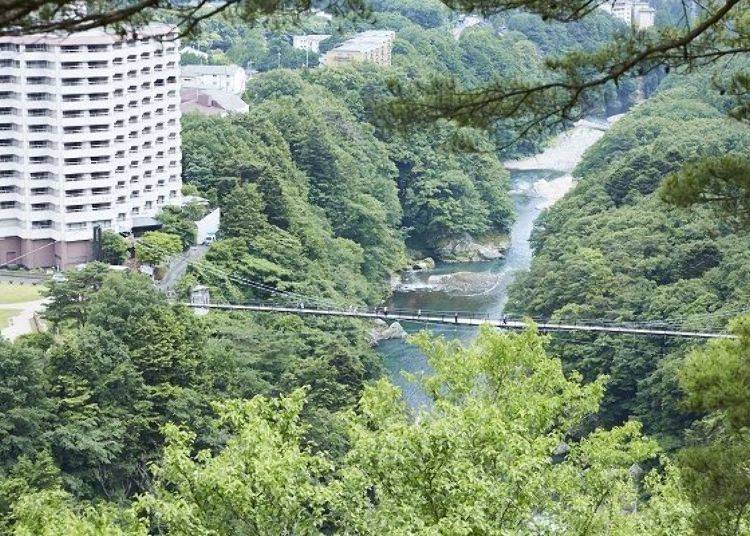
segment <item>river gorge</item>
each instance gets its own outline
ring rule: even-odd
[[[551,206],[575,185],[571,173],[587,149],[602,137],[604,130],[587,122],[581,122],[572,129],[561,135],[543,152],[532,157],[505,163],[511,174],[511,183],[516,212],[516,219],[511,229],[508,246],[503,257],[493,261],[465,263],[438,263],[433,269],[408,272],[402,276],[402,283],[392,296],[388,304],[390,308],[411,310],[484,313],[500,318],[507,301],[509,288],[519,272],[528,269],[533,257],[529,240],[535,221],[542,211]],[[407,376],[417,376],[430,371],[426,359],[416,347],[401,339],[381,341],[378,347],[390,380],[402,388],[407,404],[414,409],[427,405],[428,399],[417,382]],[[437,335],[468,341],[477,333],[475,328],[454,326],[405,323],[403,327],[410,334],[427,328]]]

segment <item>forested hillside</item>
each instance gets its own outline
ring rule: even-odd
[[[664,178],[687,162],[705,156],[748,154],[750,135],[746,126],[726,118],[724,101],[709,98],[708,79],[676,77],[667,81],[657,95],[622,118],[585,157],[575,172],[580,181],[575,189],[541,218],[533,239],[535,256],[530,272],[518,280],[510,299],[514,312],[536,317],[572,320],[603,319],[621,323],[635,322],[698,329],[722,328],[739,311],[746,310],[750,295],[750,241],[747,232],[708,206],[679,209],[661,202],[658,190]],[[678,367],[690,344],[686,342],[578,335],[554,337],[554,350],[564,356],[567,370],[580,370],[589,380],[600,374],[609,374],[607,392],[597,424],[611,425],[635,417],[642,421],[649,433],[662,437],[667,446],[684,442],[683,432],[697,415],[685,411],[677,383]]]
[[[750,319],[730,320],[750,302],[750,239],[746,228],[707,205],[680,209],[664,201],[663,179],[701,156],[749,154],[748,126],[727,118],[728,102],[708,91],[708,78],[671,76],[655,95],[613,126],[577,166],[577,187],[539,219],[532,240],[536,259],[514,286],[508,308],[518,316],[579,322],[600,321],[698,329],[730,329],[739,337],[702,345],[686,341],[572,334],[541,336],[531,327],[513,335],[482,328],[470,345],[419,334],[411,340],[426,355],[432,374],[421,380],[429,410],[407,407],[402,392],[383,376],[381,358],[369,344],[372,324],[346,318],[212,312],[205,317],[167,299],[144,274],[113,272],[98,262],[47,283],[49,332],[0,343],[0,534],[96,535],[531,534],[742,534],[750,531],[748,462]],[[260,22],[252,27],[230,18],[211,17],[188,41],[216,64],[236,63],[259,71],[247,84],[248,113],[224,117],[182,116],[182,144],[184,193],[203,196],[222,211],[221,230],[203,258],[194,259],[175,292],[183,299],[197,283],[208,286],[214,302],[244,303],[259,299],[297,305],[380,305],[389,293],[389,277],[449,239],[467,234],[489,240],[509,232],[514,216],[509,177],[501,160],[538,151],[562,124],[520,140],[501,120],[480,131],[442,121],[392,126],[387,104],[394,90],[432,84],[471,89],[503,79],[549,80],[544,60],[569,50],[596,50],[626,28],[604,12],[567,25],[517,11],[501,12],[454,36],[463,19],[437,0],[373,0],[371,18],[300,17],[292,27]],[[375,28],[397,31],[391,67],[360,64],[333,69],[316,68],[319,56],[292,48],[290,34],[329,33],[322,53],[358,31]],[[592,115],[620,113],[633,104],[636,83],[624,78],[581,103]],[[160,215],[172,253],[191,243],[194,224],[175,208]],[[167,256],[148,236],[134,247],[136,260]],[[653,71],[643,80],[648,95],[665,74]],[[120,238],[118,262],[130,253]],[[185,63],[204,61],[187,53]]]
[[[464,154],[451,149],[455,132],[443,124],[404,135],[388,130],[378,120],[376,101],[386,94],[390,77],[428,76],[435,71],[459,73],[469,83],[493,68],[497,73],[538,69],[541,60],[534,45],[520,34],[498,37],[488,27],[469,31],[458,42],[450,35],[448,17],[422,27],[398,13],[383,13],[383,21],[400,31],[392,70],[363,65],[334,71],[277,69],[260,75],[248,84],[249,115],[225,118],[183,117],[183,179],[190,192],[206,196],[222,208],[222,233],[202,262],[194,263],[180,287],[183,292],[199,281],[209,285],[215,299],[242,302],[258,297],[297,302],[310,299],[341,305],[376,303],[386,294],[388,275],[406,263],[406,241],[427,248],[443,237],[465,232],[476,234],[505,232],[513,220],[506,175],[490,138],[477,132],[468,133],[479,152]],[[45,500],[57,501],[63,488],[71,499],[126,501],[150,487],[149,464],[161,455],[166,422],[190,428],[196,432],[196,447],[218,449],[229,437],[212,402],[264,395],[276,398],[308,385],[307,401],[301,413],[303,447],[339,459],[350,440],[341,411],[355,406],[366,383],[381,373],[364,324],[352,321],[213,314],[208,324],[164,300],[144,277],[110,274],[96,264],[51,286],[52,305],[46,310],[56,337],[33,337],[0,347],[2,371],[0,516],[4,523],[23,516],[9,514],[20,497],[38,490],[52,490]],[[245,41],[255,32],[220,22],[215,27],[237,38],[235,50],[264,50]],[[269,45],[284,39],[264,30],[261,41]],[[422,21],[423,5],[403,14]],[[182,235],[178,220],[165,229]]]
[[[498,159],[537,149],[542,139],[526,139],[511,147],[504,147],[517,136],[499,124],[487,134],[438,125],[398,132],[384,128],[382,113],[392,83],[448,77],[467,89],[489,82],[494,77],[542,78],[544,56],[577,47],[591,49],[622,29],[611,17],[597,15],[571,29],[563,25],[549,26],[537,17],[515,15],[465,30],[457,40],[450,32],[457,19],[440,2],[424,3],[379,2],[370,20],[328,22],[318,17],[304,18],[294,32],[312,31],[334,35],[322,45],[322,53],[356,31],[373,28],[396,30],[392,68],[364,64],[335,69],[298,69],[306,64],[285,38],[269,31],[238,29],[219,21],[209,21],[194,45],[213,52],[210,61],[250,62],[265,72],[250,80],[245,98],[251,105],[250,117],[207,120],[184,120],[184,179],[221,203],[235,181],[255,183],[257,179],[246,169],[244,153],[260,142],[275,150],[288,149],[288,155],[274,155],[280,162],[292,159],[274,174],[289,187],[296,183],[298,202],[319,208],[334,237],[349,240],[363,248],[363,272],[377,294],[387,272],[403,264],[403,244],[429,251],[442,239],[467,233],[476,235],[505,233],[513,220],[506,173]],[[622,110],[632,99],[632,85],[624,84],[618,92],[604,93],[601,102],[589,104],[592,111],[604,113]],[[239,153],[234,153],[237,136],[252,137],[251,132],[278,133],[278,138],[241,143]],[[260,56],[246,57],[246,53],[267,54],[279,59],[281,65],[297,70],[271,69]],[[267,187],[259,189],[266,208],[278,204]],[[314,218],[314,212],[301,205],[294,208],[298,218]],[[457,139],[474,147],[474,155],[455,150]],[[268,213],[271,224],[289,232],[287,223]],[[362,289],[348,295],[355,298],[374,297]],[[307,61],[315,66],[317,56]]]

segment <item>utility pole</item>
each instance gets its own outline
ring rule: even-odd
[[[279,51],[277,56],[278,60],[278,67],[280,70],[281,64],[281,52]]]

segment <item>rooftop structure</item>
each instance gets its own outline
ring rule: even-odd
[[[644,30],[653,26],[655,17],[656,10],[650,6],[648,2],[640,0],[611,0],[599,6],[600,8],[634,28],[638,30]]]
[[[138,38],[125,38],[99,29],[73,34],[56,34],[0,37],[0,214],[0,265],[15,264],[31,267],[66,267],[91,260],[93,227],[131,232],[135,218],[155,216],[163,205],[180,204],[181,174],[179,86],[179,44],[171,26],[153,25],[138,31]]]
[[[202,51],[190,46],[186,46],[180,50],[180,54],[191,54],[204,59],[208,59],[209,55],[208,53]]]
[[[320,48],[320,43],[330,38],[332,36],[328,34],[311,34],[307,35],[297,35],[293,36],[293,48],[301,50],[305,50],[318,53]]]
[[[391,65],[391,52],[393,43],[395,39],[395,32],[386,30],[373,30],[360,33],[328,52],[321,60],[324,65],[333,67],[349,63],[367,61],[386,66]]]
[[[181,107],[182,113],[196,112],[206,115],[214,115],[225,116],[231,113],[247,113],[250,106],[237,95],[224,91],[212,89],[186,88],[181,89]]]
[[[181,81],[183,87],[206,89],[215,89],[239,95],[244,93],[247,76],[246,71],[237,65],[186,65],[182,67]]]

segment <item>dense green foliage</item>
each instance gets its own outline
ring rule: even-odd
[[[120,265],[128,256],[129,247],[127,242],[120,234],[107,230],[102,233],[100,248],[101,246],[101,261],[109,264]]]
[[[750,317],[746,316],[733,322],[732,331],[739,336],[738,340],[716,342],[696,350],[687,357],[679,373],[680,384],[686,395],[687,407],[707,415],[691,434],[688,446],[680,452],[678,459],[683,469],[683,479],[691,500],[697,507],[696,525],[699,532],[721,534],[739,534],[747,531],[750,476],[745,469],[750,465],[750,438],[747,433],[750,422],[750,368],[747,363],[750,352]]]
[[[204,209],[197,205],[187,205],[183,207],[169,206],[163,208],[158,215],[157,218],[163,225],[160,231],[173,235],[179,236],[182,244],[182,248],[185,249],[195,244],[197,228],[195,222],[203,216]]]
[[[171,424],[162,428],[167,440],[162,459],[152,469],[154,484],[127,509],[117,510],[105,502],[89,508],[74,503],[52,478],[42,490],[26,492],[13,502],[11,516],[19,533],[83,534],[87,531],[132,534],[158,533],[163,534],[434,534],[532,532],[615,534],[681,534],[688,530],[692,512],[672,467],[662,476],[654,472],[642,480],[632,472],[633,464],[653,459],[659,450],[654,442],[642,437],[635,422],[577,439],[568,434],[597,407],[603,391],[603,381],[582,385],[578,378],[565,378],[560,361],[546,356],[543,339],[532,331],[517,335],[501,335],[486,329],[469,349],[423,337],[420,341],[436,371],[425,387],[434,400],[433,409],[414,421],[404,406],[397,389],[384,380],[366,387],[357,407],[339,415],[351,448],[337,464],[326,451],[314,451],[305,445],[304,389],[278,399],[231,400],[213,405],[227,434],[221,449],[204,450],[199,433]]]
[[[288,291],[331,299],[346,297],[356,301],[371,300],[383,293],[386,275],[403,264],[404,252],[399,230],[400,210],[394,184],[389,175],[393,170],[385,159],[382,145],[364,130],[360,132],[361,145],[341,146],[329,143],[327,149],[336,153],[331,160],[316,160],[316,152],[326,140],[322,133],[298,131],[300,138],[292,144],[284,139],[285,114],[296,113],[292,106],[276,106],[270,101],[266,108],[255,110],[247,116],[227,119],[185,117],[184,143],[185,179],[216,198],[224,213],[223,240],[214,244],[206,259],[224,270]],[[342,128],[360,129],[343,108],[339,108]],[[336,130],[339,124],[324,122],[321,113],[315,122],[321,130]],[[290,126],[287,135],[295,134]]]
[[[160,455],[163,438],[161,427],[169,422],[194,429],[200,446],[216,447],[224,443],[224,427],[217,422],[210,402],[229,398],[244,399],[260,394],[277,396],[307,385],[312,389],[303,416],[309,431],[304,437],[305,445],[337,455],[344,453],[345,439],[335,412],[350,407],[358,398],[366,381],[378,375],[379,368],[357,322],[340,320],[302,322],[299,318],[258,316],[249,322],[246,316],[215,315],[206,323],[187,309],[168,304],[145,275],[110,273],[103,264],[93,263],[83,270],[68,273],[66,281],[51,283],[50,294],[54,299],[45,316],[57,326],[59,337],[32,335],[12,344],[0,343],[0,455],[0,518],[5,518],[19,491],[59,485],[76,497],[121,500],[149,488],[148,464]]]
[[[531,271],[516,284],[511,303],[516,312],[547,318],[601,319],[619,322],[656,322],[678,327],[711,329],[724,326],[731,316],[746,308],[750,294],[750,244],[747,233],[738,231],[708,207],[685,210],[664,204],[656,192],[664,177],[697,158],[745,154],[750,146],[750,134],[744,126],[723,116],[721,103],[708,101],[700,81],[664,90],[617,123],[595,147],[587,153],[575,173],[581,178],[574,191],[543,216],[532,240],[536,254]],[[679,438],[692,417],[679,407],[680,392],[675,378],[676,360],[683,356],[687,343],[605,337],[560,337],[555,342],[569,369],[580,370],[589,379],[605,372],[610,378],[601,417],[603,423],[618,423],[633,415],[641,419],[649,432]]]
[[[334,34],[324,50],[354,31],[375,27],[398,30],[390,69],[367,65],[293,72],[277,70],[251,79],[245,99],[252,103],[249,117],[218,120],[185,121],[185,179],[220,202],[237,182],[259,181],[243,168],[250,157],[235,148],[246,146],[257,155],[268,153],[268,149],[255,150],[253,144],[288,147],[289,155],[278,158],[291,160],[276,174],[289,175],[294,171],[299,177],[284,179],[290,186],[293,182],[304,201],[321,210],[335,237],[349,239],[363,248],[364,271],[370,283],[400,263],[398,226],[407,229],[410,245],[428,249],[444,238],[468,232],[474,234],[506,232],[513,212],[507,193],[507,174],[494,154],[493,143],[509,141],[515,135],[499,126],[488,136],[474,132],[457,132],[445,125],[430,126],[404,134],[382,129],[377,102],[388,96],[391,80],[422,79],[447,74],[466,87],[478,86],[496,77],[521,76],[535,78],[542,76],[544,52],[572,47],[576,37],[587,41],[578,45],[589,48],[611,36],[618,26],[605,16],[582,24],[578,32],[539,33],[545,23],[536,19],[500,36],[490,27],[469,28],[456,40],[450,30],[456,22],[440,4],[380,2],[371,20],[328,23],[316,17],[303,19],[299,30]],[[266,50],[254,43],[259,39],[268,45],[279,37],[273,31],[245,30],[211,20],[195,44],[205,49],[221,48],[227,51],[227,60],[242,63],[239,51]],[[286,231],[291,221],[281,219],[278,192],[259,184],[259,192],[269,217],[269,223]],[[470,144],[477,152],[473,155],[460,155],[449,150],[458,138]],[[238,143],[237,136],[249,136],[240,130],[260,131],[258,141]],[[530,140],[504,155],[533,150],[537,143]],[[310,212],[302,204],[294,210]]]
[[[151,231],[146,233],[137,243],[135,249],[135,257],[140,262],[156,266],[160,265],[183,250],[183,239],[178,235],[160,231]]]

